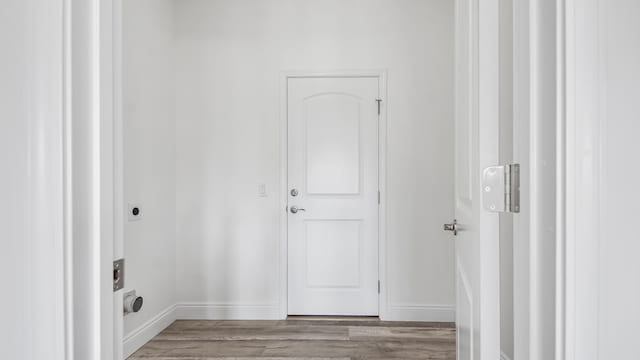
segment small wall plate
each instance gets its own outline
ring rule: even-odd
[[[142,209],[140,204],[129,204],[128,209],[128,220],[131,221],[138,221],[142,219],[143,214]]]

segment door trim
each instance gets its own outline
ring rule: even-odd
[[[600,335],[599,329],[600,317],[598,293],[601,289],[597,277],[602,267],[600,259],[600,186],[602,133],[602,124],[605,120],[603,110],[606,101],[603,88],[604,56],[607,40],[603,35],[603,2],[598,0],[579,1],[573,0],[563,0],[558,2],[559,21],[557,38],[559,51],[556,59],[558,72],[557,91],[558,111],[557,115],[558,135],[557,221],[559,225],[556,231],[557,250],[556,259],[556,358],[570,360],[587,358],[596,359],[604,355],[599,351]]]
[[[280,219],[279,282],[280,286],[279,313],[281,319],[287,319],[288,313],[288,218],[286,209],[288,205],[288,105],[288,80],[292,78],[350,77],[379,77],[380,98],[383,99],[379,118],[378,157],[378,184],[381,195],[378,210],[378,257],[378,277],[381,283],[379,298],[379,317],[382,321],[388,318],[388,291],[386,264],[386,191],[387,139],[387,69],[378,70],[344,70],[322,71],[283,71],[280,75],[280,143],[281,147],[280,162],[280,208],[281,212]]]
[[[521,177],[521,197],[523,212],[514,218],[514,358],[550,358],[554,351],[558,354],[562,347],[560,316],[563,310],[557,299],[563,292],[561,255],[564,250],[560,238],[564,230],[563,210],[564,178],[564,125],[562,121],[565,106],[563,84],[565,44],[563,37],[565,26],[565,1],[561,0],[555,4],[514,2],[514,161],[520,163],[525,170]],[[556,282],[549,287],[548,277],[543,270],[551,247],[555,250],[555,272],[552,276]],[[548,128],[555,128],[555,158],[543,152],[545,148],[543,140]],[[553,209],[556,213],[553,235],[545,235],[549,220],[540,215]],[[555,181],[555,199],[549,199],[544,183]],[[551,306],[541,299],[552,291],[557,303]],[[542,159],[554,159],[556,165],[546,169],[542,164]],[[547,339],[546,335],[555,337],[554,350]],[[549,30],[549,22],[555,25],[553,32]],[[556,319],[552,319],[550,315],[555,308]],[[549,113],[554,113],[557,118],[549,118]],[[554,334],[550,335],[548,329],[553,327]],[[540,60],[548,58],[553,61],[549,62]],[[553,10],[553,16],[547,14]]]

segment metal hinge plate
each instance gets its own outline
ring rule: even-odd
[[[491,212],[520,213],[520,164],[511,164],[509,165],[489,167],[484,170],[482,182],[482,202],[485,210]]]
[[[379,116],[381,113],[381,104],[383,100],[381,99],[376,99],[377,105],[377,110]]]
[[[124,286],[124,274],[125,268],[124,259],[118,259],[113,262],[113,290],[114,292],[119,290],[123,288]]]
[[[381,283],[379,279],[378,281],[378,294],[380,294],[381,290]]]

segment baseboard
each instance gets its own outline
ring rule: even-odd
[[[178,303],[176,306],[176,318],[179,320],[278,320],[282,319],[278,304],[255,305],[235,304],[199,303]]]
[[[172,305],[142,325],[125,336],[123,340],[123,348],[124,358],[126,359],[163,330],[173,323],[176,319],[176,309],[175,305]]]
[[[505,353],[501,351],[501,360],[511,360]]]
[[[385,320],[394,321],[413,321],[436,322],[455,322],[455,306],[451,305],[433,305],[411,304],[399,304],[397,305],[390,305],[388,308],[387,315]]]

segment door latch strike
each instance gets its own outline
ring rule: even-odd
[[[124,286],[124,278],[125,272],[124,274],[125,268],[124,259],[118,259],[113,262],[113,290],[114,292],[119,290],[123,288]]]

